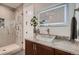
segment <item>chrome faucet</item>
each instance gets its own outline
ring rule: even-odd
[[[36,33],[40,34],[40,30],[38,28],[36,32]]]

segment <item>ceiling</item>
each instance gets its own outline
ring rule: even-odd
[[[22,3],[3,3],[3,5],[13,8],[15,8],[19,7]]]

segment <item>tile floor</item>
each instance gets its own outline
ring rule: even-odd
[[[12,55],[25,55],[25,51],[23,50],[24,51],[20,51]]]

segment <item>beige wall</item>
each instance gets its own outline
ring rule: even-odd
[[[12,10],[5,6],[1,5],[0,6],[0,17],[5,19],[5,28],[1,28],[3,29],[0,28],[0,48],[2,46],[8,45],[15,42],[15,35],[14,37],[15,33],[14,22],[14,12]]]

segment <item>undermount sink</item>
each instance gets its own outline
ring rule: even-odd
[[[52,42],[54,40],[56,36],[52,36],[46,35],[38,35],[37,34],[36,39],[48,42]]]

